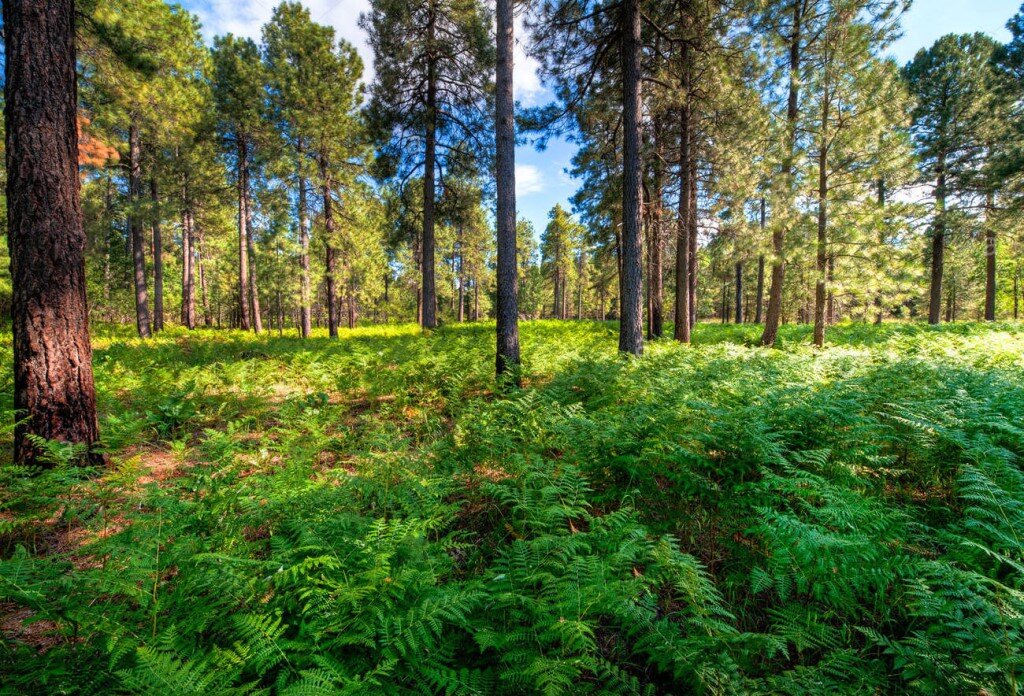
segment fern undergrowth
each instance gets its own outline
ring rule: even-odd
[[[806,327],[784,327],[781,351],[756,348],[757,327],[698,326],[693,348],[655,341],[641,360],[615,356],[614,326],[599,323],[535,322],[523,326],[525,389],[497,395],[492,382],[492,325],[450,326],[424,337],[413,327],[357,328],[336,341],[173,330],[144,345],[111,327],[98,332],[95,361],[108,468],[82,469],[72,448],[48,442],[49,470],[2,466],[0,494],[0,692],[15,694],[901,694],[1021,694],[1024,686],[1024,334],[1018,325],[837,326],[825,351],[808,347]],[[11,410],[9,367],[0,383],[0,407]],[[8,452],[12,418],[0,432]],[[9,365],[9,339],[0,356]]]

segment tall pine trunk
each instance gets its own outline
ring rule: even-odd
[[[249,284],[248,233],[248,145],[244,137],[240,137],[237,146],[238,232],[239,266],[238,270],[239,280],[239,296],[240,328],[247,330],[251,329]]]
[[[680,110],[679,133],[679,190],[676,244],[674,335],[675,340],[688,344],[691,339],[689,303],[690,299],[689,226],[692,205],[689,182],[690,163],[691,119],[690,94],[691,82],[690,50],[688,42],[684,42],[681,52],[681,70],[683,81],[684,101]]]
[[[3,4],[5,56],[5,104],[8,242],[13,287],[12,316],[14,367],[14,406],[19,417],[15,430],[14,460],[26,464],[42,464],[39,452],[28,436],[91,446],[98,440],[95,394],[89,336],[84,253],[86,238],[83,228],[78,170],[76,118],[77,102],[74,0],[6,0]],[[87,452],[87,459],[101,464],[101,455]]]
[[[655,118],[653,126],[655,155],[653,165],[650,224],[648,244],[648,338],[653,339],[660,338],[663,334],[664,326],[663,248],[664,244],[663,225],[663,203],[662,196],[664,183],[663,144],[663,136],[661,118]]]
[[[816,278],[813,341],[816,346],[822,347],[824,342],[826,319],[826,300],[828,281],[827,225],[828,219],[827,203],[828,197],[828,128],[831,97],[827,77],[821,99],[821,132],[818,157],[818,208],[816,254]]]
[[[691,144],[691,152],[689,174],[690,201],[691,205],[688,221],[688,259],[689,269],[688,278],[689,282],[688,295],[689,323],[692,331],[696,324],[698,305],[697,297],[698,281],[698,204],[697,161]]]
[[[989,191],[986,202],[986,229],[985,233],[986,251],[986,277],[985,300],[985,321],[995,321],[996,281],[996,270],[997,252],[996,233],[991,220],[991,216],[993,208],[993,196]]]
[[[154,298],[153,331],[162,331],[164,327],[164,284],[163,261],[163,250],[158,189],[158,185],[155,176],[150,176],[150,192],[152,207],[152,249],[154,265]]]
[[[457,286],[457,319],[460,324],[465,320],[464,306],[465,284],[462,228],[460,224],[459,231],[458,253],[454,263],[457,263],[457,270],[454,275]]]
[[[929,309],[929,323],[934,325],[940,322],[942,306],[942,287],[944,267],[945,241],[945,208],[946,186],[945,157],[940,155],[937,168],[937,183],[935,191],[936,203],[936,210],[932,233],[930,286]]]
[[[744,319],[743,316],[743,265],[742,261],[737,261],[735,265],[735,324],[742,324]]]
[[[324,219],[325,241],[325,267],[329,337],[337,338],[339,321],[336,297],[336,254],[333,244],[334,229],[333,208],[333,202],[331,192],[332,182],[329,168],[326,161],[321,159],[320,165],[322,184],[322,202]]]
[[[152,335],[148,305],[148,293],[146,273],[145,244],[139,207],[141,199],[141,148],[138,128],[133,117],[129,130],[129,201],[131,208],[129,223],[132,252],[137,331],[140,337],[148,338]]]
[[[439,116],[437,106],[437,57],[433,55],[435,31],[435,16],[433,2],[431,1],[427,31],[428,35],[428,65],[426,107],[426,121],[423,196],[422,283],[422,327],[429,329],[437,327],[437,310],[435,280],[435,192],[436,142],[437,123]]]
[[[755,298],[755,323],[760,324],[762,320],[763,316],[764,273],[765,269],[765,258],[762,253],[758,258],[758,263],[756,287]],[[763,195],[760,200],[759,221],[759,226],[763,236],[766,225],[766,202]]]
[[[310,306],[311,300],[310,265],[309,247],[310,243],[307,214],[307,181],[301,170],[301,162],[298,173],[298,216],[300,243],[300,333],[303,338],[308,338],[311,334],[312,327]],[[301,138],[297,145],[301,157],[302,143]]]
[[[195,255],[193,249],[193,215],[186,199],[182,217],[182,294],[181,319],[184,326],[190,330],[195,328],[195,272],[194,265]]]
[[[621,36],[623,127],[623,184],[622,271],[620,277],[620,314],[619,351],[640,356],[643,351],[642,282],[642,192],[640,151],[641,139],[640,113],[641,109],[641,21],[639,0],[623,0]]]
[[[794,175],[797,139],[797,122],[799,114],[799,96],[803,13],[806,0],[793,0],[792,32],[789,38],[789,87],[787,107],[788,147],[781,173],[791,191],[795,190],[795,179]],[[783,287],[785,271],[785,237],[786,231],[781,224],[775,223],[772,235],[772,262],[768,304],[761,344],[767,346],[773,346],[776,340],[782,314]]]
[[[256,334],[260,334],[263,328],[258,286],[257,278],[256,257],[252,223],[250,215],[246,228],[246,243],[248,248],[249,270],[249,285],[251,308],[253,325],[253,329]],[[251,206],[247,204],[247,211],[251,212]]]
[[[204,325],[210,327],[214,325],[214,320],[210,303],[205,266],[204,235],[201,227],[197,233],[193,218],[192,229],[196,247],[195,261],[194,264],[198,271],[200,294],[200,301],[203,313]],[[220,303],[218,298],[217,307],[217,325],[220,326]]]

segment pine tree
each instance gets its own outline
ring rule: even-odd
[[[25,418],[16,425],[14,459],[25,464],[41,463],[39,444],[33,437],[82,445],[85,457],[98,462],[101,457],[88,451],[99,438],[89,336],[84,254],[85,239],[79,195],[75,26],[74,1],[13,0],[3,3],[5,62],[4,85],[7,183],[7,226],[13,289],[14,406]]]
[[[422,171],[421,293],[421,323],[425,329],[437,326],[437,308],[435,278],[435,223],[438,174],[451,176],[491,149],[489,134],[491,81],[496,53],[490,38],[491,17],[486,7],[475,0],[434,0],[412,5],[401,0],[373,0],[370,12],[360,18],[374,52],[375,79],[371,89],[370,118],[383,144],[380,152],[382,163],[404,183]]]
[[[514,0],[496,0],[496,90],[495,135],[497,203],[496,208],[497,257],[496,358],[496,373],[499,378],[506,372],[517,372],[520,362],[518,319],[519,311],[518,296],[515,180],[515,130],[513,92]]]
[[[992,86],[992,59],[997,47],[992,39],[982,34],[942,36],[931,48],[921,50],[904,69],[904,76],[916,101],[912,131],[921,165],[921,179],[934,185],[930,252],[929,323],[938,324],[942,315],[944,264],[949,234],[957,231],[951,228],[962,212],[958,204],[973,192],[985,161],[984,120],[991,114]]]
[[[251,194],[252,163],[261,139],[265,137],[263,130],[263,104],[265,77],[257,46],[251,39],[239,39],[230,34],[215,38],[213,52],[213,87],[221,136],[233,162],[238,205],[238,279],[240,322],[242,329],[262,332],[262,324],[257,281]]]

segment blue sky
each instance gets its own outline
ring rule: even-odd
[[[919,49],[928,46],[943,34],[982,31],[1002,41],[1010,37],[1004,26],[1019,8],[1022,0],[915,0],[903,19],[903,36],[892,48],[893,55],[901,62],[909,61]],[[568,207],[568,200],[578,186],[565,172],[575,151],[574,147],[562,141],[553,140],[545,151],[539,152],[527,145],[517,148],[517,201],[520,216],[530,219],[539,234],[546,224],[548,211],[558,202]],[[200,16],[207,39],[229,32],[258,39],[260,28],[269,17],[276,0],[184,0],[182,4]],[[369,0],[304,0],[316,21],[334,26],[339,35],[355,44],[369,66],[371,59],[363,33],[357,24],[358,15],[368,8]],[[538,80],[533,63],[518,45],[516,57],[516,98],[524,105],[541,104],[550,96]]]

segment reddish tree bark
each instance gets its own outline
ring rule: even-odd
[[[5,53],[6,147],[8,224],[13,290],[14,405],[22,419],[15,430],[15,461],[40,464],[40,451],[29,436],[92,446],[98,439],[95,396],[88,329],[83,230],[77,160],[74,0],[6,0],[3,4]],[[89,453],[86,457],[97,464],[103,460],[98,453]]]

